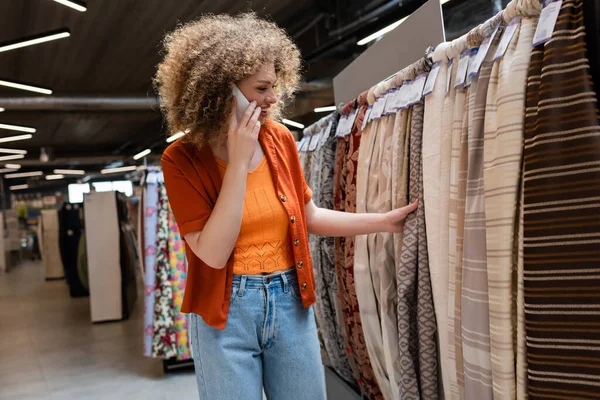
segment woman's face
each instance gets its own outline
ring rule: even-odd
[[[267,116],[269,107],[277,102],[277,98],[274,89],[276,82],[276,75],[273,63],[264,63],[255,74],[240,82],[239,88],[249,102],[255,101],[257,105],[262,110],[259,119],[262,123]]]

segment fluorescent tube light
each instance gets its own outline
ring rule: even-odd
[[[5,178],[9,179],[20,178],[31,177],[44,175],[42,171],[32,171],[34,172],[29,172],[19,173],[9,174],[5,175]]]
[[[0,86],[10,87],[13,88],[23,90],[40,93],[45,94],[52,94],[52,90],[34,86],[17,83],[8,81],[0,80]]]
[[[87,9],[84,5],[76,3],[72,1],[68,0],[53,0],[56,2],[76,10],[81,12],[85,12]]]
[[[174,142],[176,140],[184,136],[186,133],[182,131],[180,131],[167,138],[166,141],[168,143]]]
[[[48,34],[32,39],[28,39],[14,43],[2,46],[0,46],[0,52],[3,52],[25,47],[34,45],[50,41],[66,38],[70,36],[70,32],[66,31],[56,33]]]
[[[133,156],[133,159],[136,160],[137,160],[141,158],[146,156],[151,153],[151,149],[147,149]]]
[[[111,168],[101,170],[101,174],[109,174],[114,173],[127,172],[134,171],[139,167],[135,166],[129,166],[125,167]]]
[[[27,189],[29,186],[26,184],[22,184],[24,185],[20,185],[10,186],[9,188],[11,191]]]
[[[4,124],[0,124],[0,129],[4,129],[9,130],[24,132],[35,133],[36,129],[34,128],[21,126],[15,125]]]
[[[10,169],[14,169],[16,170],[21,168],[21,165],[17,164],[7,164],[6,163],[5,168]]]
[[[14,141],[30,139],[33,137],[31,134],[24,134],[26,135],[21,135],[6,137],[0,138],[0,143],[10,142]]]
[[[318,107],[314,109],[314,111],[315,113],[326,112],[334,111],[338,108],[335,106],[327,106],[325,107]]]
[[[356,43],[359,45],[364,45],[372,41],[377,39],[393,30],[397,27],[409,17],[407,16],[400,20],[366,37],[358,42]]]
[[[0,107],[0,112],[4,112],[5,110],[5,108]]]
[[[59,180],[64,178],[64,175],[60,174],[55,174],[57,175],[48,175],[46,176],[46,180]]]
[[[55,174],[70,175],[85,175],[86,172],[84,170],[80,170],[62,169],[56,169],[52,172]]]
[[[441,0],[441,3],[442,5],[449,2],[450,1],[452,0]]]
[[[287,125],[301,129],[303,129],[305,126],[303,124],[290,120],[284,118],[283,120],[282,118],[282,122]]]
[[[25,150],[12,149],[4,148],[0,148],[0,153],[15,154],[27,154],[27,151]]]
[[[19,154],[15,155],[0,156],[0,161],[5,161],[21,159],[25,157],[25,155]]]

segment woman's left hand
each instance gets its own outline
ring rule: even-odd
[[[403,231],[404,223],[405,219],[409,214],[417,209],[418,205],[418,200],[415,200],[414,202],[404,207],[398,208],[383,214],[383,223],[384,225],[382,231],[386,232],[395,233],[399,233]]]

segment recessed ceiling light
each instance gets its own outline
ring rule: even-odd
[[[64,175],[60,174],[57,174],[53,175],[48,175],[46,176],[46,180],[59,180],[64,178]]]
[[[27,154],[27,152],[26,150],[12,149],[4,148],[0,148],[0,153],[13,154]]]
[[[8,44],[0,46],[0,52],[3,52],[25,47],[34,45],[50,41],[66,38],[70,36],[69,30],[61,30],[63,31],[49,33],[40,35],[27,39],[21,40]]]
[[[314,112],[316,113],[325,112],[334,111],[338,108],[335,106],[327,106],[325,107],[318,107],[314,109]]]
[[[21,167],[21,165],[17,164],[7,164],[6,163],[5,168],[10,169],[20,169]]]
[[[84,170],[80,170],[62,169],[56,169],[52,172],[54,172],[54,174],[73,175],[85,175],[85,171]]]
[[[84,4],[70,0],[53,0],[56,2],[62,4],[66,6],[74,9],[81,12],[85,12],[87,9]]]
[[[180,131],[167,138],[166,141],[168,143],[170,143],[184,136],[186,133],[182,131]]]
[[[151,153],[151,149],[147,149],[133,156],[133,159],[136,160],[137,160],[141,158],[146,156]]]
[[[10,185],[9,190],[13,191],[18,190],[28,189],[26,188],[30,187],[26,184],[22,184],[24,185],[17,185],[11,186]]]
[[[397,27],[409,17],[407,16],[400,20],[366,37],[358,42],[357,41],[357,45],[364,45],[372,41],[377,39],[393,30]]]
[[[0,86],[10,87],[13,88],[23,90],[40,93],[45,94],[52,94],[52,90],[44,88],[28,85],[8,81],[0,80]]]
[[[13,160],[22,159],[26,156],[22,154],[18,154],[14,155],[0,156],[0,161],[6,161]]]
[[[19,173],[9,174],[5,175],[5,178],[10,179],[20,178],[29,177],[39,176],[43,175],[43,172],[41,171],[32,171],[34,172],[29,172]]]
[[[287,125],[292,126],[297,128],[302,129],[305,127],[303,124],[290,120],[284,118],[283,120],[282,118],[282,122]]]
[[[0,129],[4,129],[9,130],[24,132],[35,133],[36,129],[35,128],[27,127],[16,125],[4,124],[0,124]]]
[[[138,166],[128,166],[126,167],[110,168],[101,170],[101,174],[107,174],[124,172],[128,172],[137,170]]]
[[[10,142],[15,141],[31,139],[33,136],[30,134],[24,134],[26,135],[21,135],[6,137],[0,138],[0,143]]]

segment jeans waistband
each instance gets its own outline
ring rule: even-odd
[[[297,282],[297,274],[295,269],[292,267],[286,271],[282,271],[267,275],[238,275],[234,274],[232,282],[233,286],[239,286],[239,292],[243,293],[244,289],[255,289],[267,287],[282,287],[286,290],[290,282]]]

